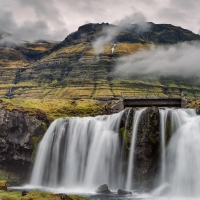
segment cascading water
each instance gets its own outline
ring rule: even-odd
[[[161,167],[160,182],[161,184],[165,183],[166,179],[165,181],[166,175],[166,125],[168,114],[170,110],[171,109],[164,109],[166,110],[160,109],[159,110],[160,120],[160,124],[161,140]]]
[[[122,145],[122,149],[120,163],[120,170],[122,173],[123,169],[123,161],[126,160],[126,145],[127,129],[128,125],[131,111],[131,109],[128,109],[127,113],[126,118],[124,129],[123,141]],[[120,178],[121,176],[121,178],[120,182],[123,183],[125,182],[126,178],[126,176],[122,176],[125,174],[121,174]]]
[[[123,187],[124,178],[123,177],[121,164],[123,151],[123,143],[120,139],[118,132],[121,119],[123,112],[114,115],[82,118],[58,119],[53,122],[46,133],[39,146],[33,171],[30,185],[35,187],[42,186],[50,188],[64,188],[64,191],[71,190],[75,188],[82,188],[86,191],[92,191],[101,184],[107,183],[110,189],[118,189]],[[155,192],[146,196],[138,194],[138,198],[151,199],[161,199],[157,196],[163,195],[163,190],[169,186],[172,199],[177,196],[180,199],[185,199],[182,197],[200,197],[200,161],[199,157],[200,153],[200,117],[196,115],[195,111],[191,109],[159,109],[160,118],[161,142],[162,147],[161,164],[161,172],[162,183],[166,182]],[[133,125],[132,140],[129,158],[125,188],[131,190],[133,183],[133,173],[135,165],[134,160],[134,154],[139,123],[144,109],[135,111]],[[167,117],[170,113],[171,119],[171,138],[166,147],[166,127],[168,122]],[[131,112],[130,113],[130,109],[127,113],[127,121]],[[125,122],[125,130],[127,125]]]
[[[134,114],[133,130],[132,133],[131,145],[129,157],[128,164],[127,176],[126,183],[126,188],[127,190],[131,190],[132,188],[132,181],[133,181],[132,179],[134,163],[134,158],[135,148],[137,133],[140,120],[141,117],[143,112],[146,109],[142,109],[140,110],[136,110]]]
[[[30,185],[37,186],[35,187],[41,186],[53,188],[57,188],[62,187],[67,189],[65,190],[81,187],[87,190],[92,190],[102,184],[107,183],[111,189],[118,189],[120,186],[121,174],[119,161],[121,157],[121,148],[120,137],[118,132],[121,119],[123,112],[122,112],[108,116],[103,116],[80,118],[59,119],[54,121],[50,126],[40,143],[33,170]]]
[[[172,196],[185,196],[192,197],[196,196],[200,197],[200,161],[199,157],[200,153],[200,116],[197,116],[194,110],[189,109],[187,110],[180,109],[172,111],[172,119],[177,121],[175,123],[177,128],[171,139],[167,149],[167,166],[168,182],[172,189]]]

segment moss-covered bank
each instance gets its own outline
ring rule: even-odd
[[[39,191],[32,191],[28,193],[24,196],[22,196],[22,192],[20,191],[16,191],[10,190],[6,191],[0,190],[0,200],[89,200],[88,198],[80,196],[74,195],[69,195],[69,196],[65,194],[55,194],[47,192]]]

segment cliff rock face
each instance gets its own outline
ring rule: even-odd
[[[157,175],[159,170],[160,158],[160,144],[159,121],[159,112],[158,108],[154,107],[148,107],[143,113],[140,120],[137,134],[136,141],[134,156],[134,165],[132,174],[133,186],[135,189],[139,189],[148,190],[153,188],[156,181]],[[126,132],[125,139],[126,137],[126,153],[125,157],[126,163],[123,168],[126,175],[128,163],[128,156],[130,152],[131,141],[133,125],[134,115],[136,108],[132,108],[130,111],[126,110],[123,115],[122,119],[121,128],[122,133]],[[129,111],[129,118],[127,116]]]
[[[45,132],[47,126],[49,122],[46,116],[42,111],[38,110],[25,110],[19,107],[17,108],[13,108],[12,105],[1,103],[0,106],[0,174],[6,178],[11,184],[17,184],[24,180],[32,164],[32,159],[33,159],[36,147],[39,141],[42,137]],[[13,180],[13,176],[18,177]]]
[[[145,188],[151,189],[154,185],[158,172],[160,161],[160,143],[159,122],[159,112],[158,108],[154,107],[150,107],[145,110],[143,114],[139,125],[137,137],[136,141],[135,158],[135,168],[133,174],[135,182],[136,187],[139,186]]]

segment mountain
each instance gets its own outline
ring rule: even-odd
[[[95,24],[87,24],[80,27],[74,32],[69,35],[60,43],[39,42],[22,44],[15,48],[1,47],[3,52],[8,52],[1,58],[0,65],[0,97],[8,96],[15,98],[26,98],[67,99],[71,98],[76,99],[82,98],[89,99],[116,99],[120,97],[122,92],[126,96],[131,96],[158,95],[162,96],[171,94],[180,95],[181,90],[189,97],[196,97],[200,96],[200,86],[196,85],[195,88],[191,82],[191,78],[177,77],[161,77],[155,80],[144,80],[139,76],[119,77],[113,73],[116,62],[119,58],[125,55],[130,55],[142,50],[148,49],[153,45],[157,47],[166,45],[167,46],[183,42],[200,41],[200,35],[196,34],[186,29],[168,24],[156,24],[148,22],[144,27],[137,24],[128,24],[122,27],[108,24],[109,23]],[[12,60],[17,60],[18,65],[14,64]],[[11,94],[7,91],[12,87]],[[95,49],[100,52],[95,55]],[[103,51],[98,50],[103,47]],[[111,50],[114,45],[114,51]]]

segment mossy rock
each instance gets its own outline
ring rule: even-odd
[[[5,190],[6,191],[7,190],[7,186],[6,181],[2,180],[4,181],[0,181],[0,190]]]

